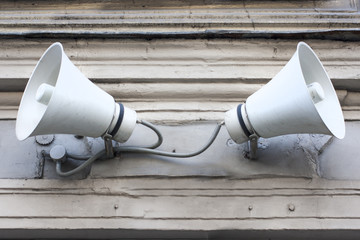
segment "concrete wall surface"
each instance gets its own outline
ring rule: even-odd
[[[5,239],[16,238],[29,238],[46,239],[50,238],[105,239],[258,239],[328,239],[358,239],[360,211],[358,207],[360,186],[359,181],[332,181],[321,179],[293,178],[268,178],[241,180],[224,178],[196,177],[179,178],[163,177],[138,177],[136,178],[121,178],[74,180],[16,180],[4,179],[0,180],[0,237]]]
[[[188,176],[224,177],[244,179],[248,178],[277,177],[288,177],[319,178],[349,180],[359,180],[360,162],[357,147],[357,139],[360,134],[359,122],[346,122],[346,139],[340,140],[326,135],[308,134],[289,135],[266,139],[260,138],[258,143],[257,160],[249,160],[249,143],[239,144],[234,143],[223,126],[215,142],[205,152],[197,156],[184,159],[132,153],[124,153],[113,159],[96,161],[90,169],[86,168],[82,173],[71,177],[77,179],[87,178],[88,173],[90,178],[138,177],[149,176],[183,177]],[[59,178],[55,172],[55,163],[44,157],[43,152],[48,153],[55,145],[61,145],[65,147],[68,153],[78,155],[93,155],[104,148],[104,144],[101,138],[95,139],[86,137],[80,140],[71,135],[50,135],[53,141],[41,146],[41,137],[32,137],[22,142],[18,141],[15,136],[14,121],[0,121],[2,132],[0,136],[1,152],[1,163],[0,178],[41,178],[48,179]],[[188,153],[198,150],[207,142],[216,123],[200,123],[178,126],[158,126],[164,137],[164,143],[157,149],[169,152]],[[114,143],[114,146],[139,146],[148,145],[156,141],[156,135],[139,124],[129,141],[125,144]],[[73,168],[81,163],[81,161],[70,161],[63,164],[64,170]]]
[[[360,186],[358,171],[357,139],[360,122],[346,122],[347,134],[345,139],[338,140],[326,135],[290,135],[258,140],[258,160],[251,160],[246,157],[248,150],[247,144],[238,145],[231,141],[225,129],[220,130],[220,134],[211,147],[201,155],[187,159],[131,154],[122,154],[114,159],[97,161],[91,167],[69,178],[56,176],[55,165],[51,160],[43,158],[43,152],[48,152],[56,145],[63,145],[70,154],[92,155],[104,147],[101,139],[84,138],[79,139],[71,135],[49,135],[41,137],[32,137],[22,142],[17,141],[14,132],[14,121],[0,121],[1,132],[0,139],[1,152],[0,193],[0,238],[29,238],[134,239],[286,239],[357,239],[360,214],[358,206]],[[185,152],[196,149],[206,141],[214,128],[215,123],[200,123],[178,126],[158,126],[164,136],[164,142],[160,149],[165,151]],[[156,141],[155,134],[139,125],[127,145],[145,145]],[[80,164],[78,160],[63,164],[63,170],[69,170]]]

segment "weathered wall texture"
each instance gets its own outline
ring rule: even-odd
[[[296,50],[296,45],[301,40],[255,40],[231,39],[203,40],[116,40],[112,39],[104,40],[90,40],[56,39],[51,38],[42,40],[0,40],[1,51],[0,58],[2,73],[0,77],[0,87],[4,91],[0,93],[0,119],[15,119],[22,92],[30,75],[42,53],[49,47],[52,42],[61,41],[64,45],[65,52],[78,68],[90,79],[100,87],[114,96],[117,101],[121,101],[138,112],[140,118],[159,123],[175,124],[203,120],[222,120],[224,112],[242,102],[250,95],[259,89],[280,71],[290,59]],[[347,42],[309,39],[304,41],[310,45],[319,56],[335,86],[347,120],[359,120],[360,97],[358,92],[360,88],[359,79],[359,47],[357,42]]]
[[[360,233],[360,187],[358,139],[360,135],[360,57],[359,0],[338,1],[217,1],[213,0],[179,1],[97,1],[93,0],[59,1],[15,1],[5,0],[0,5],[0,238],[128,238],[271,239],[356,239]],[[179,159],[129,154],[123,154],[111,160],[99,161],[79,174],[66,179],[56,176],[53,162],[43,158],[42,150],[48,152],[56,144],[64,145],[70,153],[91,155],[103,148],[103,140],[88,138],[78,139],[71,135],[57,135],[50,145],[40,146],[33,137],[21,143],[15,138],[14,129],[18,106],[26,83],[39,58],[52,42],[63,42],[65,51],[71,60],[88,78],[127,106],[137,111],[139,118],[156,123],[164,134],[164,144],[159,148],[166,151],[187,152],[199,148],[210,136],[215,123],[223,120],[224,112],[244,101],[279,72],[293,54],[299,41],[304,41],[312,47],[324,65],[336,89],[346,121],[346,138],[341,141],[325,135],[292,135],[259,140],[258,160],[250,160],[246,157],[248,150],[247,144],[238,145],[231,141],[224,127],[213,145],[201,155],[187,159]],[[154,141],[155,136],[139,125],[127,145],[142,145]],[[79,162],[67,162],[63,170],[74,168]]]

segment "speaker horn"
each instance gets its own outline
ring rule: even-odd
[[[267,84],[248,98],[245,104],[241,104],[225,113],[225,124],[228,132],[232,139],[237,143],[242,143],[248,141],[251,135],[255,134],[258,137],[268,138],[288,134],[307,133],[311,133],[332,135],[340,139],[344,138],[345,134],[345,125],[341,107],[332,83],[319,59],[313,51],[307,44],[300,42],[297,46],[297,50],[285,67]]]
[[[66,55],[60,43],[54,43],[45,52],[37,64],[28,82],[21,100],[16,123],[16,135],[19,140],[23,140],[31,136],[50,134],[70,134],[94,137],[104,136],[110,134],[115,141],[124,142],[130,137],[136,124],[137,115],[135,111],[124,106],[120,103],[115,103],[114,98],[94,84],[81,73],[73,64]]]

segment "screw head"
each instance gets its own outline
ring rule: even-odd
[[[114,207],[115,210],[119,208],[118,204],[115,204]]]
[[[289,210],[291,211],[295,211],[295,205],[293,204],[289,204],[288,207]]]
[[[253,210],[253,206],[251,205],[249,205],[248,208],[249,211],[252,211]]]
[[[59,161],[64,162],[66,161],[66,150],[64,146],[60,145],[55,145],[50,151],[50,155],[51,159],[55,161],[55,162]]]

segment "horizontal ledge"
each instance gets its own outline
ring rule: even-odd
[[[330,30],[320,29],[292,30],[295,28],[291,28],[283,30],[276,29],[272,30],[223,30],[201,30],[187,31],[179,30],[165,31],[153,29],[142,31],[124,31],[120,29],[116,31],[107,30],[101,31],[89,31],[85,29],[80,30],[66,31],[61,30],[57,31],[51,28],[48,30],[36,30],[30,31],[23,29],[20,31],[11,31],[5,30],[0,32],[0,38],[6,39],[23,37],[30,38],[70,38],[101,39],[105,37],[108,39],[217,39],[215,38],[224,39],[249,39],[253,38],[264,39],[306,39],[337,40],[356,41],[360,40],[360,32],[359,28],[341,29],[332,29]]]
[[[152,122],[152,123],[168,125],[180,125],[192,123],[197,122],[220,122],[224,120],[224,115],[225,111],[193,111],[185,109],[181,111],[162,110],[162,111],[157,110],[143,111],[138,111],[138,118]],[[0,107],[0,120],[15,120],[17,116],[17,107],[10,108],[6,108]],[[343,110],[343,114],[346,121],[360,121],[360,110]],[[125,103],[128,108],[133,106]],[[234,104],[235,107],[238,104]]]
[[[360,197],[360,190],[344,189],[280,189],[282,188],[274,189],[234,189],[230,188],[226,189],[196,188],[191,189],[179,188],[172,188],[135,189],[119,190],[120,191],[112,190],[111,192],[105,191],[101,191],[95,192],[94,189],[51,189],[48,191],[40,191],[37,189],[0,189],[0,196],[12,194],[20,194],[25,197],[28,196],[32,197],[37,195],[56,196],[60,195],[67,196],[75,195],[78,196],[107,196],[111,197],[127,195],[132,198],[149,197],[147,198],[158,197],[171,197],[178,198],[182,197],[186,198],[197,197],[220,198],[231,198],[235,197],[242,198],[246,198],[287,197],[291,198],[304,197]],[[219,176],[201,176],[199,177],[219,178]],[[176,176],[163,176],[163,178],[176,178]],[[141,178],[148,177],[148,175],[142,176],[135,176]],[[156,178],[162,178],[159,174]],[[129,176],[129,178],[134,178],[134,176]],[[273,179],[273,177],[267,177],[269,178]]]
[[[118,40],[110,39],[102,40],[98,39],[78,40],[69,39],[27,40],[1,39],[0,44],[0,69],[2,73],[0,77],[0,88],[4,91],[23,91],[27,81],[39,58],[52,42],[62,41],[66,53],[74,64],[88,78],[100,84],[113,83],[185,83],[233,83],[264,84],[277,74],[289,60],[295,51],[298,40],[246,40],[242,39],[234,40],[219,39],[207,40],[195,40],[185,39],[171,40],[163,39],[149,41],[145,40]],[[323,63],[337,89],[346,89],[352,91],[360,90],[360,80],[359,68],[360,64],[357,53],[360,46],[352,42],[310,40],[306,42],[312,47]]]
[[[110,220],[139,222],[143,221],[154,222],[161,220],[165,226],[172,221],[201,221],[205,223],[215,221],[231,221],[236,222],[240,221],[277,220],[298,221],[317,220],[323,222],[327,220],[360,221],[359,211],[356,207],[360,197],[356,196],[312,196],[300,197],[295,195],[291,197],[220,197],[198,197],[194,196],[187,198],[176,196],[165,196],[137,197],[123,192],[114,196],[98,196],[95,191],[93,195],[79,195],[74,191],[74,195],[66,195],[58,194],[56,198],[45,191],[33,195],[13,194],[4,194],[0,195],[2,206],[0,210],[0,222],[1,228],[11,228],[16,219],[34,224],[41,219],[51,221],[64,218],[69,219],[58,226],[71,228],[82,225],[82,221],[73,225],[68,225],[71,219],[97,220],[100,226]],[[289,211],[288,206],[291,202],[295,207],[295,211]],[[248,211],[249,204],[253,206],[253,211]],[[208,212],[208,208],[217,210]],[[111,192],[111,187],[107,186],[108,191]],[[49,222],[43,223],[49,227]],[[22,204],[26,198],[26,205]],[[316,226],[307,226],[311,229]],[[119,208],[114,208],[115,204]],[[38,203],[41,198],[41,204]],[[10,221],[5,223],[6,219]]]
[[[174,107],[183,105],[188,106],[192,109],[201,109],[195,106],[201,106],[207,109],[217,109],[216,106],[229,104],[245,101],[245,99],[258,90],[264,85],[260,84],[236,84],[216,83],[208,84],[194,83],[190,84],[186,83],[155,83],[141,84],[132,83],[128,84],[97,84],[100,88],[114,97],[116,101],[127,103],[143,110],[147,109],[158,110],[165,108],[170,109],[174,109]],[[360,93],[343,90],[336,90],[340,102],[343,107],[348,107],[347,110],[353,110],[360,106]],[[0,92],[0,107],[15,107],[19,105],[23,92]],[[147,103],[152,107],[146,107]]]
[[[311,218],[297,219],[278,219],[275,221],[271,219],[247,220],[240,220],[236,221],[232,220],[168,220],[162,219],[158,220],[136,219],[129,219],[125,218],[121,219],[96,219],[46,218],[33,219],[31,218],[22,218],[10,219],[0,219],[1,226],[0,233],[4,236],[10,236],[11,230],[22,233],[18,234],[13,233],[16,238],[23,238],[25,235],[37,238],[41,232],[47,237],[52,236],[55,238],[72,236],[76,238],[80,236],[83,240],[90,234],[96,238],[89,237],[89,239],[97,239],[106,237],[110,239],[128,238],[132,236],[136,239],[140,238],[142,233],[146,234],[146,237],[153,236],[155,240],[162,236],[165,238],[178,238],[184,235],[196,239],[207,239],[211,236],[223,236],[229,233],[229,238],[234,237],[234,233],[240,239],[245,236],[250,236],[253,234],[258,237],[261,231],[265,231],[261,236],[265,239],[272,235],[277,239],[281,233],[275,231],[285,232],[283,239],[288,239],[289,236],[296,236],[303,231],[304,239],[308,239],[309,235],[314,236],[318,239],[328,239],[332,237],[331,239],[356,239],[358,236],[358,227],[360,224],[360,220],[356,219],[315,219]],[[36,234],[28,235],[31,229],[36,229]],[[250,231],[249,235],[243,231]]]
[[[117,1],[113,0],[109,0],[104,2],[93,0],[77,0],[72,2],[72,4],[65,0],[59,0],[55,2],[51,2],[36,0],[29,2],[25,0],[19,0],[15,2],[12,0],[3,0],[2,5],[2,9],[11,11],[28,10],[37,10],[42,11],[51,9],[52,10],[61,10],[66,9],[67,11],[78,10],[84,11],[89,10],[100,9],[108,11],[121,10],[152,10],[157,9],[192,10],[205,9],[203,8],[213,9],[236,8],[245,9],[252,11],[268,9],[269,10],[277,10],[282,9],[290,11],[300,11],[307,10],[319,12],[326,11],[357,11],[357,4],[350,0],[335,1],[319,0],[315,2],[303,1],[273,1],[269,0],[253,1],[237,1],[225,0],[221,1],[197,0],[166,1],[162,0],[152,0],[154,1],[140,0],[134,2],[130,0]]]
[[[345,216],[341,217],[337,217],[325,216],[327,217],[308,216],[294,217],[284,216],[276,217],[278,216],[266,217],[212,217],[208,218],[199,216],[197,217],[161,217],[150,217],[144,218],[140,216],[114,216],[102,216],[98,215],[94,216],[75,216],[71,217],[62,215],[56,216],[52,216],[41,215],[37,216],[17,216],[11,217],[7,216],[1,217],[0,215],[0,222],[4,219],[12,219],[16,220],[21,219],[29,219],[33,220],[42,219],[54,220],[59,219],[68,219],[85,220],[89,219],[96,220],[140,220],[156,221],[160,220],[173,221],[204,221],[208,222],[213,221],[258,221],[263,220],[267,221],[288,220],[297,220],[295,221],[311,219],[324,220],[344,220],[342,221],[350,220],[359,221],[360,217],[349,217]],[[102,196],[98,196],[99,198]]]
[[[102,186],[107,186],[114,191],[129,190],[167,190],[171,189],[176,190],[263,190],[272,190],[274,191],[283,189],[286,190],[308,190],[312,191],[321,190],[327,190],[330,192],[334,190],[355,191],[360,191],[360,181],[356,180],[328,180],[321,178],[312,178],[314,179],[291,177],[287,178],[283,177],[279,178],[265,179],[260,178],[256,179],[240,179],[242,180],[227,178],[213,178],[205,179],[200,177],[174,178],[167,179],[167,181],[158,177],[148,177],[128,178],[130,177],[108,178],[86,179],[74,181],[66,181],[55,179],[0,179],[0,190],[16,190],[17,192],[33,190],[36,193],[56,191],[75,192],[83,190],[96,191],[94,192],[108,191]]]

